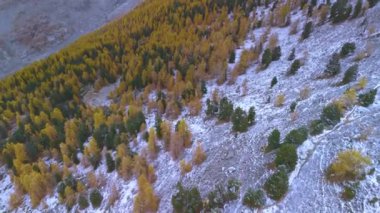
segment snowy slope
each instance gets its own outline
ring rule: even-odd
[[[338,87],[333,85],[343,78],[343,73],[331,79],[317,80],[316,78],[324,69],[333,53],[339,51],[345,42],[355,42],[357,47],[355,54],[341,61],[343,72],[354,63],[354,56],[366,47],[369,42],[374,48],[371,56],[359,62],[359,77],[367,76],[368,82],[366,90],[380,87],[380,37],[368,36],[367,28],[372,26],[380,32],[380,4],[369,10],[365,16],[354,20],[350,20],[338,25],[325,24],[321,26],[316,26],[310,37],[300,43],[299,39],[302,29],[295,35],[289,35],[289,28],[271,28],[271,34],[277,32],[283,55],[279,61],[272,62],[266,70],[257,73],[257,63],[250,67],[245,74],[240,76],[233,85],[224,84],[219,86],[214,82],[207,82],[208,95],[202,99],[204,107],[207,98],[211,97],[212,91],[217,88],[221,97],[228,97],[237,106],[247,110],[253,105],[256,109],[256,124],[249,128],[248,132],[235,135],[231,130],[231,123],[218,123],[215,119],[205,120],[204,108],[199,116],[191,117],[185,110],[179,119],[184,118],[192,130],[194,142],[200,141],[207,154],[207,160],[201,165],[193,168],[191,172],[181,177],[178,161],[173,161],[169,154],[161,151],[157,159],[152,162],[156,170],[157,180],[154,185],[155,190],[160,199],[159,212],[172,212],[171,197],[176,191],[176,185],[179,180],[186,186],[197,186],[204,198],[214,187],[218,183],[224,183],[230,178],[238,178],[242,183],[240,198],[236,201],[227,204],[224,208],[224,212],[251,212],[252,210],[242,205],[241,199],[248,187],[261,188],[272,171],[267,168],[267,164],[273,161],[274,153],[264,154],[263,149],[266,145],[269,133],[275,128],[280,130],[282,139],[291,130],[301,126],[308,125],[310,121],[318,118],[324,106],[341,96],[346,90],[358,82]],[[377,196],[380,189],[380,138],[380,95],[378,94],[374,104],[367,108],[357,106],[350,110],[336,127],[316,137],[311,137],[302,145],[298,149],[299,160],[296,169],[290,176],[289,192],[283,200],[277,203],[268,199],[264,212],[378,212],[380,207],[379,202],[370,202]],[[343,186],[326,183],[324,176],[324,172],[340,150],[356,149],[371,157],[376,172],[360,182],[355,199],[349,202],[343,202],[339,196]],[[118,177],[116,173],[107,174],[104,162],[96,172],[105,176],[107,183],[100,189],[106,198],[115,182],[120,190],[120,198],[113,207],[107,208],[106,202],[97,210],[89,208],[89,212],[110,210],[114,212],[131,212],[133,207],[133,198],[137,191],[136,179],[127,182]],[[294,76],[289,77],[284,74],[292,63],[287,60],[292,48],[296,48],[296,58],[303,58],[305,63]],[[12,192],[9,177],[0,182],[0,210],[5,210],[7,205],[6,197]],[[310,88],[310,97],[298,102],[296,111],[299,115],[295,121],[290,118],[289,105],[299,98],[299,93],[305,87]],[[259,39],[265,29],[261,28],[251,32],[244,44],[237,51],[237,63],[243,49],[253,48],[255,39]],[[106,105],[110,104],[105,94],[111,86],[98,93],[98,99],[90,98],[92,104],[99,105],[99,100]],[[64,207],[58,203],[57,196],[46,200],[52,211],[64,211]],[[273,102],[276,96],[283,92],[287,98],[283,107],[275,107]],[[135,151],[141,151],[147,145],[140,137],[138,144],[131,148]],[[148,128],[154,125],[154,113],[146,113]],[[359,141],[357,136],[371,128],[369,136],[366,141]],[[185,151],[184,158],[190,161],[195,144]],[[242,96],[242,83],[247,80],[247,94]],[[270,90],[270,82],[276,76],[279,83]],[[89,171],[82,168],[77,168],[78,178]],[[301,16],[300,12],[292,14],[294,20]],[[35,212],[43,211],[40,206]],[[236,65],[231,63],[230,70]],[[23,210],[30,209],[27,205]],[[300,30],[305,20],[299,26]]]

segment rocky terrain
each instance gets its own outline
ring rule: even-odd
[[[254,64],[231,85],[227,83],[219,85],[214,81],[207,82],[208,93],[202,100],[203,110],[199,116],[190,116],[188,112],[183,112],[178,120],[185,119],[191,130],[195,142],[200,142],[206,151],[207,159],[202,165],[194,167],[190,173],[181,176],[178,162],[173,161],[169,154],[161,150],[157,159],[153,161],[158,179],[153,186],[160,199],[159,212],[173,212],[171,198],[176,192],[176,184],[180,181],[186,186],[197,186],[203,198],[219,183],[224,183],[231,178],[236,178],[242,183],[239,199],[226,204],[221,212],[254,212],[242,204],[244,194],[248,188],[261,188],[272,173],[268,166],[274,159],[274,152],[265,154],[263,150],[267,144],[267,138],[271,131],[276,128],[281,131],[281,140],[293,129],[308,125],[313,119],[318,119],[325,106],[343,95],[346,90],[357,85],[359,79],[366,78],[368,83],[361,93],[380,87],[380,36],[380,3],[373,8],[369,9],[364,16],[335,25],[328,23],[315,27],[308,39],[300,41],[301,31],[307,20],[301,18],[298,33],[289,36],[290,27],[271,27],[270,35],[277,34],[282,54],[280,60],[272,62],[266,70],[257,72],[259,64]],[[380,208],[379,196],[380,184],[380,94],[377,94],[374,104],[368,107],[356,106],[347,111],[339,124],[317,136],[310,136],[297,150],[299,159],[295,170],[289,175],[289,190],[285,198],[278,202],[268,199],[264,208],[259,211],[266,212],[378,212]],[[325,177],[325,171],[341,150],[355,149],[372,159],[373,173],[360,182],[356,191],[356,197],[350,201],[343,201],[341,197],[342,185],[329,183]],[[30,26],[16,30],[13,45],[17,45],[25,51],[40,52],[47,49],[54,49],[80,34],[74,30],[87,24],[83,23],[73,26],[67,23],[51,22],[42,16],[32,19],[50,31],[53,36],[50,44],[50,36],[42,35],[33,38],[31,43],[25,30],[35,29]],[[206,101],[216,89],[221,97],[228,97],[234,105],[246,110],[253,106],[256,110],[256,124],[245,133],[235,134],[231,131],[231,123],[220,123],[215,119],[206,119],[205,111]],[[98,209],[89,208],[89,212],[103,212],[107,210],[114,212],[131,212],[133,208],[133,198],[137,192],[137,180],[125,181],[121,180],[116,173],[106,173],[106,167],[104,162],[95,172],[108,180],[102,191],[104,197],[108,197],[116,181],[120,190],[120,199],[109,209],[105,204]],[[348,57],[341,60],[342,72],[333,78],[325,79],[317,79],[325,68],[333,53],[339,52],[345,42],[356,42],[356,51]],[[95,93],[92,89],[85,97],[86,102],[93,106],[111,105],[107,95],[117,86],[110,85]],[[244,49],[250,49],[265,31],[263,27],[250,32],[244,44],[236,50],[236,62],[229,65],[229,72],[236,66]],[[44,211],[49,212],[64,211],[65,207],[58,202],[58,196],[45,199],[46,209],[42,205],[33,211],[29,206],[24,206],[23,211],[39,212]],[[343,78],[344,71],[354,64],[360,65],[357,80],[342,86],[335,85]],[[295,57],[303,60],[303,64],[295,76],[287,76],[286,73],[291,64],[287,57],[295,47]],[[7,176],[0,183],[0,193],[5,197],[11,193],[10,180]],[[8,59],[6,67],[13,67],[12,60],[23,56],[16,54],[12,57],[5,47],[1,56]],[[137,144],[131,147],[134,152],[141,152],[147,145],[139,135]],[[154,127],[155,115],[146,109],[144,113],[147,117],[147,127]],[[274,103],[277,96],[284,93],[285,101],[283,107],[276,107]],[[102,15],[105,10],[111,10],[108,5],[95,19],[101,23],[110,17]],[[184,159],[190,161],[196,143],[192,147],[186,150]],[[296,109],[296,114],[290,114],[289,105],[299,99]],[[74,10],[85,10],[87,1],[80,1]],[[366,50],[369,56],[358,61],[354,58]],[[291,14],[292,20],[302,17],[302,10]],[[0,210],[6,210],[6,199],[0,199]],[[300,99],[300,94],[306,87],[310,94]],[[77,177],[86,174],[87,170],[79,167]],[[270,85],[273,77],[277,77],[278,82],[272,89]],[[84,32],[95,28],[99,25],[85,27]],[[114,1],[120,5],[127,1]],[[0,7],[7,7],[6,0]],[[261,7],[263,13],[268,11]],[[39,33],[38,26],[35,32]]]
[[[11,72],[15,71],[32,62],[39,59],[44,58],[69,44],[82,35],[93,31],[108,22],[128,12],[141,2],[141,0],[39,0],[0,0],[0,78],[5,76]]]

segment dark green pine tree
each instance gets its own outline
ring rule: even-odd
[[[255,108],[254,107],[250,107],[249,112],[248,110],[248,115],[247,119],[248,121],[248,125],[251,126],[254,124],[255,124],[255,120],[256,116]]]
[[[274,129],[271,133],[268,138],[268,144],[265,151],[268,152],[269,152],[278,148],[279,148],[280,144],[280,133],[278,129]]]
[[[340,60],[340,55],[336,53],[334,53],[332,57],[326,67],[325,72],[324,70],[325,77],[332,77],[340,73],[341,69]]]
[[[358,98],[359,100],[359,104],[362,106],[367,107],[374,103],[375,98],[377,93],[377,89],[372,89],[374,90],[370,90],[368,93],[362,94],[360,94]]]
[[[160,117],[157,113],[155,120],[155,124],[156,134],[159,139],[162,139],[162,135],[161,126],[162,120],[161,115]]]
[[[270,49],[266,49],[263,54],[262,59],[262,65],[264,69],[267,68],[272,61],[272,54]]]
[[[354,10],[352,17],[352,18],[356,18],[357,17],[361,14],[362,8],[362,0],[357,0]]]
[[[218,119],[222,121],[230,121],[231,116],[233,112],[233,104],[227,99],[229,98],[223,97],[220,102],[219,107]]]
[[[115,169],[115,162],[113,158],[110,153],[106,153],[106,157],[107,171],[109,173],[114,171]]]
[[[248,128],[248,121],[246,112],[244,111],[239,107],[237,108],[236,108],[232,116],[233,130],[233,131],[238,132],[246,132]]]
[[[274,79],[272,79],[270,88],[274,88],[272,87],[275,86],[278,82],[276,75],[275,77],[272,78]]]
[[[309,38],[310,35],[312,31],[313,26],[312,22],[308,22],[305,26],[301,36],[302,40],[304,40],[308,38]]]

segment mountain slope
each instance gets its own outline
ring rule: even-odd
[[[186,187],[197,187],[206,207],[208,194],[220,183],[224,187],[229,179],[237,179],[241,184],[237,199],[222,205],[221,212],[250,212],[255,210],[243,205],[244,195],[249,188],[257,189],[263,188],[268,178],[282,167],[272,163],[279,151],[265,152],[269,135],[275,128],[281,132],[280,142],[286,141],[286,135],[293,130],[304,126],[311,130],[310,125],[311,121],[319,119],[326,106],[337,101],[344,106],[342,117],[337,124],[325,129],[322,133],[316,136],[309,135],[307,139],[297,147],[298,160],[294,171],[289,172],[289,190],[279,201],[275,201],[266,196],[266,203],[261,209],[265,212],[307,212],[311,211],[332,212],[376,212],[379,207],[377,195],[379,188],[379,145],[380,94],[375,95],[374,103],[367,107],[360,106],[358,101],[349,102],[346,90],[353,88],[355,92],[354,99],[369,91],[380,87],[380,55],[378,31],[380,27],[380,4],[368,10],[362,16],[336,24],[329,22],[319,24],[319,17],[315,15],[308,19],[306,10],[294,9],[290,14],[291,20],[300,20],[298,33],[290,35],[291,26],[267,28],[268,15],[273,3],[268,7],[260,6],[249,14],[251,24],[260,19],[264,27],[253,24],[245,38],[231,46],[237,58],[226,66],[226,73],[221,72],[224,66],[217,66],[219,74],[204,79],[207,92],[199,98],[203,108],[198,115],[194,115],[192,105],[185,102],[178,115],[173,117],[170,110],[162,111],[152,103],[157,103],[164,92],[171,99],[171,87],[163,89],[159,86],[144,90],[134,90],[127,96],[128,91],[120,91],[127,77],[123,76],[109,86],[98,89],[84,90],[84,100],[88,107],[105,108],[105,114],[114,115],[128,112],[124,119],[128,122],[136,103],[123,105],[120,96],[125,95],[129,99],[135,97],[140,104],[146,123],[141,132],[135,137],[128,138],[128,146],[137,163],[139,155],[146,158],[148,164],[154,167],[156,179],[152,184],[154,191],[159,198],[158,212],[173,212],[172,198],[178,191],[176,187],[179,181]],[[102,212],[108,210],[119,212],[131,211],[136,208],[135,199],[142,190],[136,176],[126,180],[122,176],[122,172],[107,172],[109,166],[104,154],[110,153],[116,158],[120,153],[114,149],[103,149],[100,167],[87,166],[84,160],[88,154],[79,152],[80,164],[69,167],[75,178],[90,186],[88,175],[92,170],[99,179],[99,187],[105,200],[98,209],[91,206],[86,210]],[[363,180],[347,181],[340,183],[333,183],[326,178],[326,171],[340,151],[355,149],[372,160],[371,170]],[[256,113],[255,124],[249,127],[246,132],[234,132],[232,122],[223,122],[214,117],[206,114],[208,99],[214,100],[216,96],[228,98],[235,108],[240,107],[246,112],[253,106]],[[172,136],[179,132],[181,120],[185,121],[192,135],[192,143],[176,160],[171,149],[167,152],[164,139],[157,138],[157,150],[153,158],[151,151],[151,127],[157,131],[156,119],[159,114],[173,127]],[[267,68],[262,68],[262,54],[254,60],[236,77],[236,67],[240,66],[246,50],[253,52],[260,46],[264,49],[271,46],[271,42],[281,47],[281,56],[278,60],[271,62]],[[346,42],[355,42],[356,50],[347,57],[340,59],[341,72],[330,78],[323,76],[326,67],[334,53],[339,53]],[[200,165],[193,164],[190,172],[182,174],[180,159],[192,163],[194,152],[200,143],[208,158]],[[48,210],[65,211],[65,204],[59,202],[59,196],[55,194],[44,199]],[[358,77],[346,85],[339,85],[345,74],[346,69],[358,63]],[[287,74],[292,62],[288,57],[295,47],[295,59],[299,59],[302,65],[294,75]],[[352,201],[343,201],[340,194],[346,185],[355,188],[356,196]],[[9,196],[15,189],[7,176],[0,186],[3,195]],[[302,28],[311,19],[315,23],[312,32],[308,38],[301,40]],[[181,85],[181,61],[173,71],[174,85]],[[106,202],[114,193],[114,186],[118,189],[119,199],[111,206]],[[26,197],[20,209],[30,211],[29,196]],[[99,111],[93,112],[95,133]],[[297,102],[294,113],[289,112],[292,102]],[[230,11],[229,19],[232,21],[237,14]],[[83,145],[90,148],[92,136]],[[182,139],[178,137],[170,140],[171,145]],[[53,164],[55,160],[46,157],[44,161]],[[181,93],[174,90],[174,94],[184,97],[187,93]],[[111,113],[120,104],[121,112]],[[363,89],[357,85],[364,83],[364,79],[368,80]],[[277,78],[277,83],[271,87],[273,77]],[[43,205],[39,205],[35,211],[43,211]],[[358,60],[362,52],[369,54]],[[283,102],[278,99],[281,94],[285,95]],[[177,102],[168,102],[168,109]],[[6,210],[5,198],[1,208]],[[190,55],[186,50],[179,55]],[[201,77],[196,82],[201,87]],[[74,205],[72,211],[78,210],[78,206]],[[167,80],[166,85],[170,85],[173,81]],[[227,22],[222,14],[219,18]],[[108,93],[115,88],[119,91]],[[106,123],[112,123],[110,118]],[[210,45],[213,50],[216,46]],[[146,41],[141,41],[143,46]]]

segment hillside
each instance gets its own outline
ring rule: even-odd
[[[83,35],[95,30],[101,26],[122,15],[133,9],[133,8],[141,2],[137,0],[113,0],[109,1],[99,0],[94,1],[86,0],[53,0],[20,0],[16,1],[10,0],[0,0],[0,78],[4,77],[13,72],[37,60],[44,58],[68,45]]]
[[[0,85],[0,134],[1,162],[0,207],[2,211],[119,212],[377,212],[379,208],[380,98],[377,92],[380,85],[380,5],[376,1],[334,2],[330,5],[315,1],[213,1],[151,0],[143,3],[129,14],[97,31],[81,38],[60,52],[27,67],[2,81]]]

